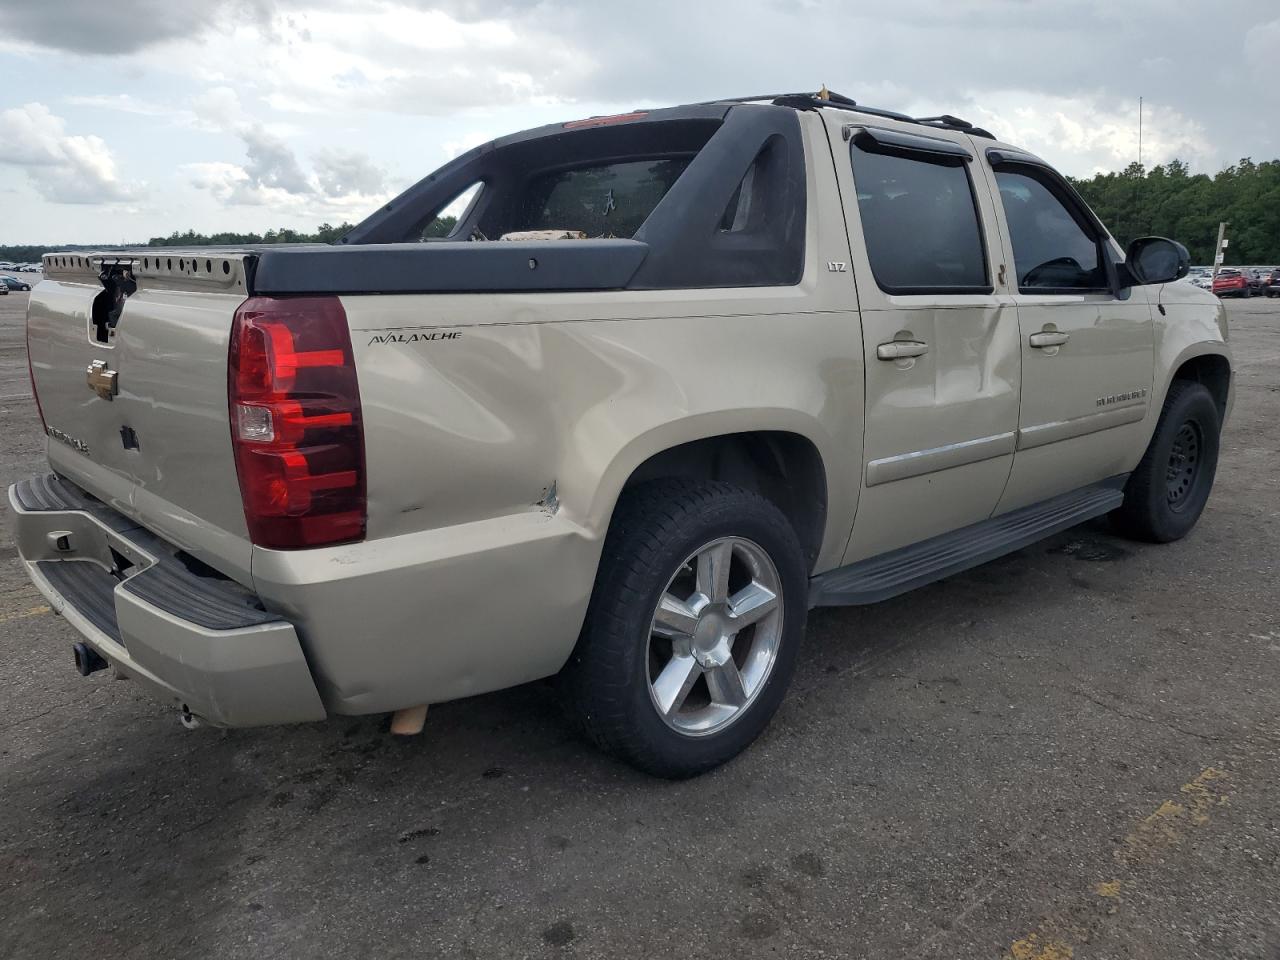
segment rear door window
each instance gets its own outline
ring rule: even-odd
[[[956,157],[934,158],[924,154],[896,154],[866,151],[855,144],[852,149],[854,179],[868,258],[877,284],[889,294],[991,292],[984,243],[967,163]]]

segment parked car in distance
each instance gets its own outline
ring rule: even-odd
[[[1108,513],[1122,534],[1154,543],[1179,539],[1194,527],[1212,489],[1222,427],[1234,398],[1224,305],[1187,283],[1188,251],[1169,238],[1136,238],[1124,251],[1063,176],[1043,160],[952,117],[919,120],[828,95],[784,94],[758,102],[725,101],[580,120],[513,134],[462,155],[373,214],[336,244],[51,253],[28,310],[31,370],[51,471],[9,488],[15,545],[29,577],[78,633],[74,660],[86,675],[110,665],[193,720],[238,727],[394,712],[393,731],[420,731],[428,706],[556,675],[570,717],[595,744],[653,774],[685,778],[721,764],[752,743],[783,700],[812,607],[878,603]],[[431,223],[478,183],[453,239],[433,239]]]
[[[8,285],[0,284],[0,296],[8,295],[9,291]]]
[[[30,282],[7,276],[0,276],[0,285],[5,286],[7,290],[20,292],[32,290]]]
[[[1252,296],[1252,290],[1247,277],[1242,270],[1234,268],[1221,268],[1213,279],[1211,288],[1213,293],[1220,297],[1232,296],[1241,297],[1247,297]]]
[[[1280,268],[1274,268],[1263,273],[1263,289],[1266,296],[1270,298],[1275,297],[1280,297]]]

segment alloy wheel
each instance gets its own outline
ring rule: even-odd
[[[701,736],[720,732],[743,714],[763,688],[776,662],[783,629],[783,601],[780,578],[772,560],[758,544],[744,538],[726,537],[709,542],[688,556],[673,574],[654,611],[650,627],[648,647],[648,682],[652,705],[666,724],[684,735]]]

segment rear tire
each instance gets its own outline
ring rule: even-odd
[[[1176,379],[1170,386],[1155,433],[1141,462],[1131,475],[1125,487],[1125,502],[1111,515],[1119,532],[1134,539],[1160,543],[1181,539],[1194,527],[1209,497],[1216,473],[1221,425],[1221,415],[1207,388],[1198,382]]]
[[[774,504],[753,493],[724,483],[661,479],[624,492],[611,522],[581,638],[560,678],[568,715],[597,746],[645,772],[670,779],[690,778],[724,763],[746,748],[768,724],[782,699],[793,672],[807,617],[807,565],[792,526]]]

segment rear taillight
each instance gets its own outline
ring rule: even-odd
[[[250,539],[259,546],[280,549],[304,548],[361,540],[366,532],[366,485],[361,403],[345,311],[337,297],[249,298],[236,312],[231,339],[229,365],[229,415],[238,476]]]

